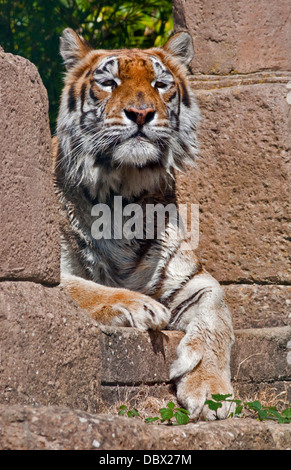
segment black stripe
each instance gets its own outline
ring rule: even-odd
[[[142,306],[144,307],[144,310],[150,314],[153,320],[155,317],[155,315],[153,311],[146,305]]]
[[[181,108],[181,96],[180,89],[181,88],[177,87],[178,97],[178,108],[177,113],[175,113],[176,120],[176,124],[175,129],[178,133],[179,131],[179,119]]]
[[[100,101],[99,100],[95,94],[94,93],[92,89],[91,87],[89,93],[92,100],[96,102]]]
[[[170,263],[177,253],[179,252],[181,244],[183,241],[182,239],[171,253],[170,253],[165,265],[162,266],[159,274],[159,278],[155,285],[155,293],[157,297],[160,297],[160,293],[162,292],[162,289],[164,282],[167,278],[167,270]]]
[[[69,90],[68,95],[68,108],[70,112],[72,112],[76,110],[76,106],[75,89],[74,84],[72,84]]]
[[[170,322],[171,326],[172,326],[179,321],[184,312],[190,309],[193,305],[197,304],[202,296],[208,292],[211,292],[211,289],[203,291],[197,298],[196,298],[191,302],[185,306],[185,308],[178,313],[175,318],[172,318],[171,316],[171,320]]]
[[[83,112],[83,108],[85,100],[86,89],[86,85],[87,84],[83,83],[81,89],[81,109]]]
[[[168,98],[168,102],[170,102],[176,97],[177,93],[175,90],[174,93]]]
[[[184,82],[182,81],[181,80],[182,94],[182,102],[185,106],[189,108],[191,105],[191,103],[188,91]]]
[[[170,323],[177,322],[178,320],[184,312],[195,304],[199,302],[200,298],[206,293],[211,291],[211,289],[207,288],[202,288],[197,291],[191,296],[179,304],[172,312]]]
[[[106,64],[104,64],[103,70],[109,72],[108,67],[108,66],[113,65],[114,65],[115,61],[114,59],[110,59],[107,63],[106,61]]]
[[[167,297],[162,301],[158,299],[158,300],[169,308],[171,303],[172,303],[173,299],[186,285],[189,282],[198,274],[202,272],[202,266],[200,262],[198,262],[198,264],[191,272],[181,283],[177,288],[172,291],[168,297]]]

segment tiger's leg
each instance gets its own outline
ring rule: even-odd
[[[171,315],[169,310],[164,306],[155,300],[143,294],[120,288],[116,288],[104,286],[77,276],[70,275],[62,276],[61,286],[67,291],[80,307],[87,311],[100,325],[125,326],[137,327],[144,330],[151,329],[163,329],[168,323]]]
[[[206,399],[211,399],[211,394],[233,394],[230,373],[230,353],[234,338],[230,314],[224,300],[224,295],[219,283],[206,272],[196,276],[186,284],[171,306],[172,312],[170,327],[174,329],[185,331],[185,335],[178,346],[177,351],[177,358],[171,367],[170,378],[176,380],[177,386],[177,397],[181,404],[190,411],[191,417],[212,420],[217,418],[215,412],[209,409],[208,405],[204,405]],[[218,409],[218,418],[225,419],[235,406],[225,401],[222,407]]]

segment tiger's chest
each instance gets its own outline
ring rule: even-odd
[[[121,196],[117,196],[108,204],[103,203],[91,204],[83,200],[70,223],[70,229],[62,244],[62,271],[89,279],[104,285],[116,287],[122,287],[146,293],[152,290],[161,271],[167,260],[167,254],[170,250],[169,240],[166,240],[169,220],[167,206],[158,202],[153,198],[137,202],[129,202],[123,201]],[[75,242],[73,248],[72,238]]]

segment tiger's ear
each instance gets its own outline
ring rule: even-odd
[[[67,70],[74,66],[77,62],[86,56],[88,52],[92,50],[91,46],[87,42],[84,38],[80,36],[74,31],[70,28],[66,28],[63,32],[60,38],[60,53],[64,61],[65,66]]]
[[[189,66],[194,57],[194,50],[192,37],[189,33],[185,31],[181,31],[173,35],[167,42],[163,47],[166,52],[178,58],[181,62],[187,66]]]

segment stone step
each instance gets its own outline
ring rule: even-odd
[[[80,409],[90,412],[100,412],[103,405],[110,406],[118,401],[141,392],[160,398],[176,395],[168,376],[170,364],[176,358],[176,348],[184,333],[176,331],[145,332],[132,328],[97,327],[96,322],[76,306],[60,288],[49,288],[30,282],[0,282],[0,342],[1,346],[0,367],[0,404],[51,405],[66,406],[72,409]],[[290,383],[291,327],[287,325],[273,328],[241,329],[235,331],[236,341],[232,351],[231,370],[237,394],[251,399],[254,394],[271,389],[276,393],[285,392],[284,398],[291,401]]]
[[[63,407],[34,407],[17,405],[8,407],[1,405],[0,410],[0,450],[106,450],[108,458],[123,454],[117,454],[111,451],[138,450],[149,451],[165,450],[170,459],[171,450],[177,455],[180,451],[188,463],[193,463],[191,454],[186,452],[193,450],[291,450],[291,424],[280,424],[268,421],[261,422],[250,418],[232,418],[222,421],[190,423],[182,426],[174,426],[146,424],[138,419],[100,414],[91,414],[84,411],[70,409]],[[142,458],[140,463],[149,464],[143,460],[143,455],[152,456],[151,452],[144,452],[140,454],[131,453],[125,454],[134,459]],[[104,453],[96,455],[97,463],[105,463],[100,460]]]
[[[100,341],[102,363],[101,368],[101,394],[105,403],[112,404],[129,394],[133,396],[147,387],[147,392],[156,396],[162,396],[162,387],[166,387],[169,393],[173,393],[169,381],[169,366],[176,357],[176,347],[183,336],[183,332],[173,331],[151,332],[143,332],[134,328],[103,327],[101,330]],[[285,392],[285,398],[291,401],[291,326],[283,327],[239,330],[235,331],[235,344],[232,350],[231,363],[231,372],[236,392],[245,396],[271,389],[277,393]]]

